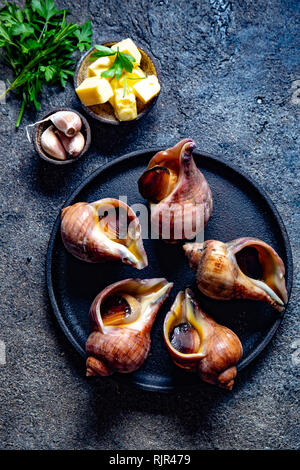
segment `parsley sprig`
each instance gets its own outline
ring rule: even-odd
[[[6,2],[4,7],[0,9],[0,46],[3,52],[2,56],[13,70],[15,78],[4,93],[14,90],[22,101],[20,112],[16,124],[17,128],[21,121],[25,107],[34,106],[38,111],[40,107],[39,98],[45,84],[53,85],[59,83],[64,87],[68,78],[74,74],[74,61],[70,56],[77,50],[82,51],[91,47],[92,30],[91,21],[87,22],[81,26],[75,23],[67,22],[66,17],[71,11],[64,9],[58,10],[53,0],[26,0],[24,10],[14,3]]]
[[[116,51],[106,46],[100,45],[96,45],[93,47],[97,50],[90,57],[89,61],[94,61],[99,58],[103,57],[112,56],[116,55],[115,61],[109,69],[101,73],[101,77],[107,78],[111,78],[116,77],[117,81],[120,79],[124,70],[131,73],[133,69],[133,63],[137,61],[130,54],[124,53],[119,51],[119,47]],[[142,80],[144,77],[127,77],[123,76],[123,98],[129,93],[129,91],[127,80]]]
[[[115,61],[109,69],[101,73],[101,76],[105,78],[111,78],[116,77],[117,80],[119,80],[124,70],[131,73],[133,68],[133,63],[137,61],[129,54],[119,51],[119,49],[116,51],[108,47],[100,45],[96,45],[93,47],[97,50],[91,56],[89,61],[93,61],[96,59],[103,57],[116,55]]]

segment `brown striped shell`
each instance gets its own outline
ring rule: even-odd
[[[61,234],[64,245],[69,252],[76,257],[87,262],[96,263],[119,260],[126,264],[132,265],[138,269],[142,269],[148,264],[147,257],[143,245],[141,233],[141,228],[137,217],[133,210],[123,202],[119,200],[111,198],[106,198],[91,203],[81,202],[74,204],[63,209],[61,216]]]
[[[209,240],[202,243],[188,243],[183,246],[190,265],[196,274],[197,285],[200,291],[209,297],[220,300],[241,299],[250,299],[266,302],[278,311],[283,310],[287,300],[287,294],[285,282],[285,269],[283,261],[272,247],[263,241],[256,238],[244,237],[225,243],[215,240]]]
[[[231,390],[237,373],[236,365],[242,357],[243,351],[241,343],[236,334],[228,328],[217,323],[207,314],[203,312],[190,289],[179,292],[171,308],[164,321],[163,334],[165,343],[171,358],[176,365],[187,370],[198,374],[203,381]]]
[[[184,139],[171,148],[157,153],[150,161],[146,170],[139,179],[138,184],[141,195],[150,202],[151,210],[151,226],[154,232],[166,241],[175,242],[185,239],[192,239],[203,230],[211,215],[213,204],[211,190],[204,176],[195,164],[192,154],[195,145],[192,139]]]
[[[87,356],[86,367],[87,375],[109,375],[115,372],[127,373],[135,371],[143,364],[149,353],[151,341],[150,334],[152,326],[160,307],[167,297],[173,285],[163,278],[155,278],[153,279],[127,279],[116,283],[109,286],[97,295],[92,304],[89,313],[90,327],[92,331],[86,343],[86,350]],[[128,311],[120,316],[120,309],[124,305],[129,305]]]

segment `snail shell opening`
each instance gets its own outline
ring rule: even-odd
[[[253,284],[262,289],[276,302],[279,307],[283,307],[287,301],[286,291],[283,287],[282,282],[284,278],[283,273],[279,268],[277,261],[272,252],[267,249],[263,246],[254,243],[251,245],[245,246],[240,250],[235,253],[235,257],[237,264],[242,272],[244,274],[250,279]]]
[[[287,294],[285,282],[285,267],[283,261],[272,247],[260,239],[247,237],[242,237],[226,243],[216,240],[207,240],[203,243],[187,243],[183,247],[191,267],[196,273],[197,285],[200,291],[212,299],[229,300],[235,298],[248,299],[266,302],[278,311],[282,311],[287,301]]]
[[[197,331],[191,324],[187,322],[183,322],[174,327],[172,331],[171,330],[169,334],[169,338],[170,342],[174,349],[183,354],[191,354],[196,353],[199,351],[201,340],[199,335]]]
[[[168,347],[175,354],[171,355],[179,367],[190,368],[190,366],[185,363],[185,357],[198,358],[202,356],[205,343],[204,338],[205,332],[201,323],[197,318],[194,306],[194,301],[190,290],[186,288],[186,292],[179,292],[171,309],[165,320],[164,327],[164,337]],[[181,357],[183,358],[183,362],[175,360]]]
[[[100,307],[100,310],[104,326],[113,325],[120,325],[134,322],[138,317],[141,312],[141,305],[140,301],[133,296],[126,293],[121,292],[108,295],[103,301]]]
[[[193,139],[183,139],[173,147],[155,154],[150,161],[147,168],[139,179],[138,184],[141,195],[149,201],[151,209],[151,225],[154,231],[165,241],[169,243],[176,243],[184,239],[192,239],[203,230],[211,215],[213,204],[211,190],[204,176],[196,165],[192,153],[195,147]]]
[[[193,293],[189,288],[184,291],[179,292],[170,310],[165,319],[163,332],[165,343],[171,358],[176,365],[188,371],[195,372],[206,382],[214,384],[227,389],[232,389],[237,371],[236,365],[242,356],[243,352],[242,344],[236,334],[228,328],[217,323],[207,314],[202,310],[194,297]]]

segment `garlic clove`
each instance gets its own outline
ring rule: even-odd
[[[41,124],[45,122],[51,121],[57,129],[64,133],[67,137],[71,137],[81,130],[82,125],[82,121],[79,115],[74,112],[68,111],[59,111],[54,113],[42,120],[26,126],[26,133],[28,141],[31,142],[31,137],[28,129],[36,125]]]
[[[65,150],[62,144],[57,136],[53,125],[51,125],[44,131],[41,137],[41,145],[44,151],[51,156],[59,160],[65,160],[67,159],[67,155]]]
[[[57,132],[56,132],[64,148],[68,154],[72,157],[77,157],[82,151],[85,145],[85,139],[82,133],[81,132],[77,132],[73,137],[68,137],[62,132],[58,130]]]
[[[49,120],[51,120],[55,127],[62,132],[68,137],[74,136],[77,132],[81,130],[82,124],[81,118],[76,113],[69,111],[59,111],[48,117]]]

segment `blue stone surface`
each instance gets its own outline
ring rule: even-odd
[[[162,89],[157,105],[148,116],[129,128],[107,128],[91,121],[93,140],[89,153],[76,164],[65,167],[48,166],[40,160],[26,139],[24,126],[38,119],[39,115],[27,110],[19,131],[14,126],[20,104],[12,92],[0,106],[0,203],[1,351],[6,344],[6,365],[0,364],[0,449],[299,449],[299,381],[300,359],[299,304],[299,126],[300,88],[299,55],[299,3],[295,0],[276,0],[239,1],[213,0],[191,1],[181,0],[59,1],[58,6],[70,8],[74,21],[92,20],[95,44],[108,38],[130,38],[151,51],[159,66]],[[203,384],[196,393],[190,391],[164,395],[130,389],[109,379],[86,382],[84,364],[62,333],[51,311],[47,296],[44,273],[47,245],[53,223],[64,201],[83,179],[104,163],[127,152],[154,146],[167,147],[184,137],[192,137],[200,149],[231,162],[246,172],[268,192],[276,205],[287,228],[293,251],[295,270],[293,291],[285,317],[273,341],[254,363],[241,372],[232,393]],[[61,105],[80,109],[71,81],[65,89],[47,88],[42,97],[41,114]],[[6,81],[12,78],[11,71],[2,62],[0,77]]]

